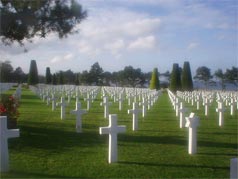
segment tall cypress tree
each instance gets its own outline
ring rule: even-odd
[[[158,69],[157,68],[153,68],[155,69],[153,70],[150,82],[150,89],[154,89],[158,90],[160,88],[160,84],[158,74]]]
[[[29,72],[28,77],[28,84],[30,85],[34,85],[39,83],[39,79],[38,74],[37,65],[35,60],[31,60]]]
[[[55,85],[57,84],[57,78],[56,74],[53,74],[52,77],[52,84]]]
[[[174,92],[178,91],[176,90],[181,90],[181,78],[179,66],[176,62],[175,64],[174,62],[173,67],[170,79],[170,90],[172,90]]]
[[[190,66],[189,62],[185,61],[184,64],[182,74],[182,89],[185,91],[192,91],[193,89],[193,84],[192,77],[191,73]]]
[[[50,70],[50,69],[48,66],[46,69],[46,84],[51,84],[52,80],[52,76]]]

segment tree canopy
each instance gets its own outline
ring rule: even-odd
[[[180,73],[181,69],[178,67],[180,66],[176,63],[174,63],[173,66],[172,73],[171,71],[170,84],[170,90],[174,91],[175,93],[177,90],[181,90],[181,71]]]
[[[17,0],[0,0],[1,23],[0,25],[1,29],[0,34],[1,41],[6,45],[12,44],[15,40],[21,44],[23,44],[23,39],[30,40],[35,36],[39,36],[44,38],[52,32],[58,34],[59,38],[67,37],[67,35],[78,31],[74,27],[87,17],[87,12],[82,9],[82,6],[73,0],[69,1],[65,0],[25,0],[21,1]]]
[[[185,61],[184,64],[182,71],[182,75],[181,79],[182,89],[185,91],[192,91],[193,89],[193,84],[191,72],[190,66],[189,62]]]
[[[28,84],[31,85],[35,85],[39,83],[39,79],[37,65],[35,60],[31,60],[29,72],[28,77]]]
[[[196,76],[195,74],[194,79],[197,79],[204,82],[207,88],[208,83],[212,77],[210,70],[208,67],[202,66],[203,67],[198,67],[196,71]]]
[[[160,84],[158,74],[158,70],[159,69],[155,68],[154,69],[151,76],[150,85],[150,89],[154,89],[158,90],[160,86]]]

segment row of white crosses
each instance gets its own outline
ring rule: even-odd
[[[187,110],[188,109],[184,108],[183,102],[179,102],[179,98],[168,89],[168,93],[170,101],[174,107],[174,109],[180,113],[179,115],[180,119],[180,128],[186,127],[189,128],[189,133],[188,142],[189,140],[188,147],[188,153],[191,154],[196,154],[197,152],[197,128],[199,124],[199,117],[195,116],[195,114],[194,113],[190,113],[189,117],[185,117],[185,113]],[[185,120],[186,118],[186,122]]]
[[[0,83],[0,94],[4,93],[4,92],[9,90],[10,89],[15,85],[18,85],[15,83]]]

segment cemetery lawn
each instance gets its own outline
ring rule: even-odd
[[[98,104],[103,100],[99,98],[92,103],[92,107],[88,113],[82,116],[83,120],[83,133],[75,133],[75,116],[68,113],[75,108],[74,99],[67,108],[65,121],[60,119],[60,109],[58,108],[52,112],[50,107],[27,89],[23,89],[22,97],[20,105],[20,116],[18,122],[18,127],[20,130],[20,138],[9,139],[10,171],[6,173],[1,173],[1,178],[229,178],[229,167],[231,158],[237,157],[237,109],[234,116],[230,116],[228,109],[225,113],[223,127],[218,127],[218,115],[215,111],[216,104],[214,102],[209,109],[209,116],[205,118],[203,106],[198,111],[187,104],[189,112],[194,111],[200,118],[200,125],[198,128],[198,153],[194,155],[188,155],[188,140],[187,142],[188,128],[179,129],[179,121],[176,116],[168,97],[167,93],[163,93],[144,119],[140,116],[139,123],[139,130],[135,132],[132,131],[132,115],[127,113],[127,109],[131,109],[125,100],[122,112],[118,110],[118,103],[114,103],[110,108],[110,113],[118,114],[118,125],[126,125],[127,128],[126,133],[118,134],[118,163],[108,164],[108,135],[99,135],[99,127],[108,126],[108,120],[103,118],[103,108]],[[86,109],[86,103],[81,99],[83,109]]]

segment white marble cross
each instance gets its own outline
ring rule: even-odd
[[[89,110],[91,106],[92,99],[89,93],[87,93],[87,98],[84,98],[84,101],[87,101],[87,109],[89,112]]]
[[[184,107],[183,102],[180,102],[180,106],[179,110],[180,114],[180,128],[186,127],[185,126],[185,112],[188,110]]]
[[[205,100],[203,104],[204,104],[205,108],[205,116],[209,115],[208,114],[209,101],[207,97],[205,97]]]
[[[237,163],[238,159],[237,158],[233,158],[231,159],[230,160],[230,179],[237,179],[238,175],[238,172],[237,167],[238,167]]]
[[[104,118],[108,118],[109,116],[109,107],[112,103],[108,101],[108,97],[106,96],[103,97],[103,102],[100,103],[101,106],[104,106]]]
[[[146,100],[147,99],[143,97],[142,100],[142,102],[140,103],[142,106],[142,117],[144,118],[146,114],[147,110],[147,106],[148,104]]]
[[[200,103],[201,99],[199,94],[196,98],[197,108],[198,111],[200,108]]]
[[[219,114],[219,126],[223,126],[224,122],[224,114],[225,110],[224,106],[222,102],[218,102],[218,108],[216,108],[216,112],[220,113]]]
[[[117,134],[120,133],[125,132],[126,130],[126,126],[122,125],[121,126],[117,126],[117,115],[115,114],[110,114],[109,117],[109,126],[107,127],[100,127],[99,130],[100,135],[105,134],[109,134],[109,141],[108,158],[108,162],[110,163],[117,162]]]
[[[119,96],[118,100],[119,102],[119,110],[121,111],[122,110],[123,100],[124,102],[123,93],[120,93]]]
[[[180,104],[179,99],[180,98],[176,97],[175,104],[176,116],[178,116],[179,110],[179,106]]]
[[[188,153],[191,154],[196,154],[197,152],[197,128],[199,124],[199,119],[194,113],[190,113],[190,116],[188,117],[186,117],[186,122],[185,127],[188,127],[189,129],[189,136]]]
[[[8,138],[12,138],[19,137],[19,129],[7,129],[7,117],[5,116],[0,116],[0,149],[0,161],[1,159],[0,168],[0,172],[7,172],[9,169],[9,160],[8,143]]]
[[[138,116],[139,112],[143,111],[140,109],[138,109],[138,104],[134,102],[133,103],[133,109],[129,109],[128,112],[128,114],[132,113],[133,115],[133,119],[132,120],[133,122],[132,127],[133,131],[139,130],[138,129]]]
[[[66,108],[65,98],[63,97],[61,97],[61,102],[56,104],[58,105],[56,106],[61,106],[61,118],[62,120],[65,119],[65,106]]]
[[[88,113],[85,111],[87,110],[81,109],[81,104],[80,102],[76,102],[76,109],[71,111],[71,114],[75,114],[76,116],[76,131],[77,133],[81,133],[82,131],[82,120],[81,118],[82,114]]]
[[[230,106],[230,115],[233,115],[234,114],[234,110],[235,102],[233,98],[231,98],[231,100],[229,104]]]
[[[52,104],[52,111],[54,111],[56,107],[56,98],[54,93],[53,93],[51,98]]]

